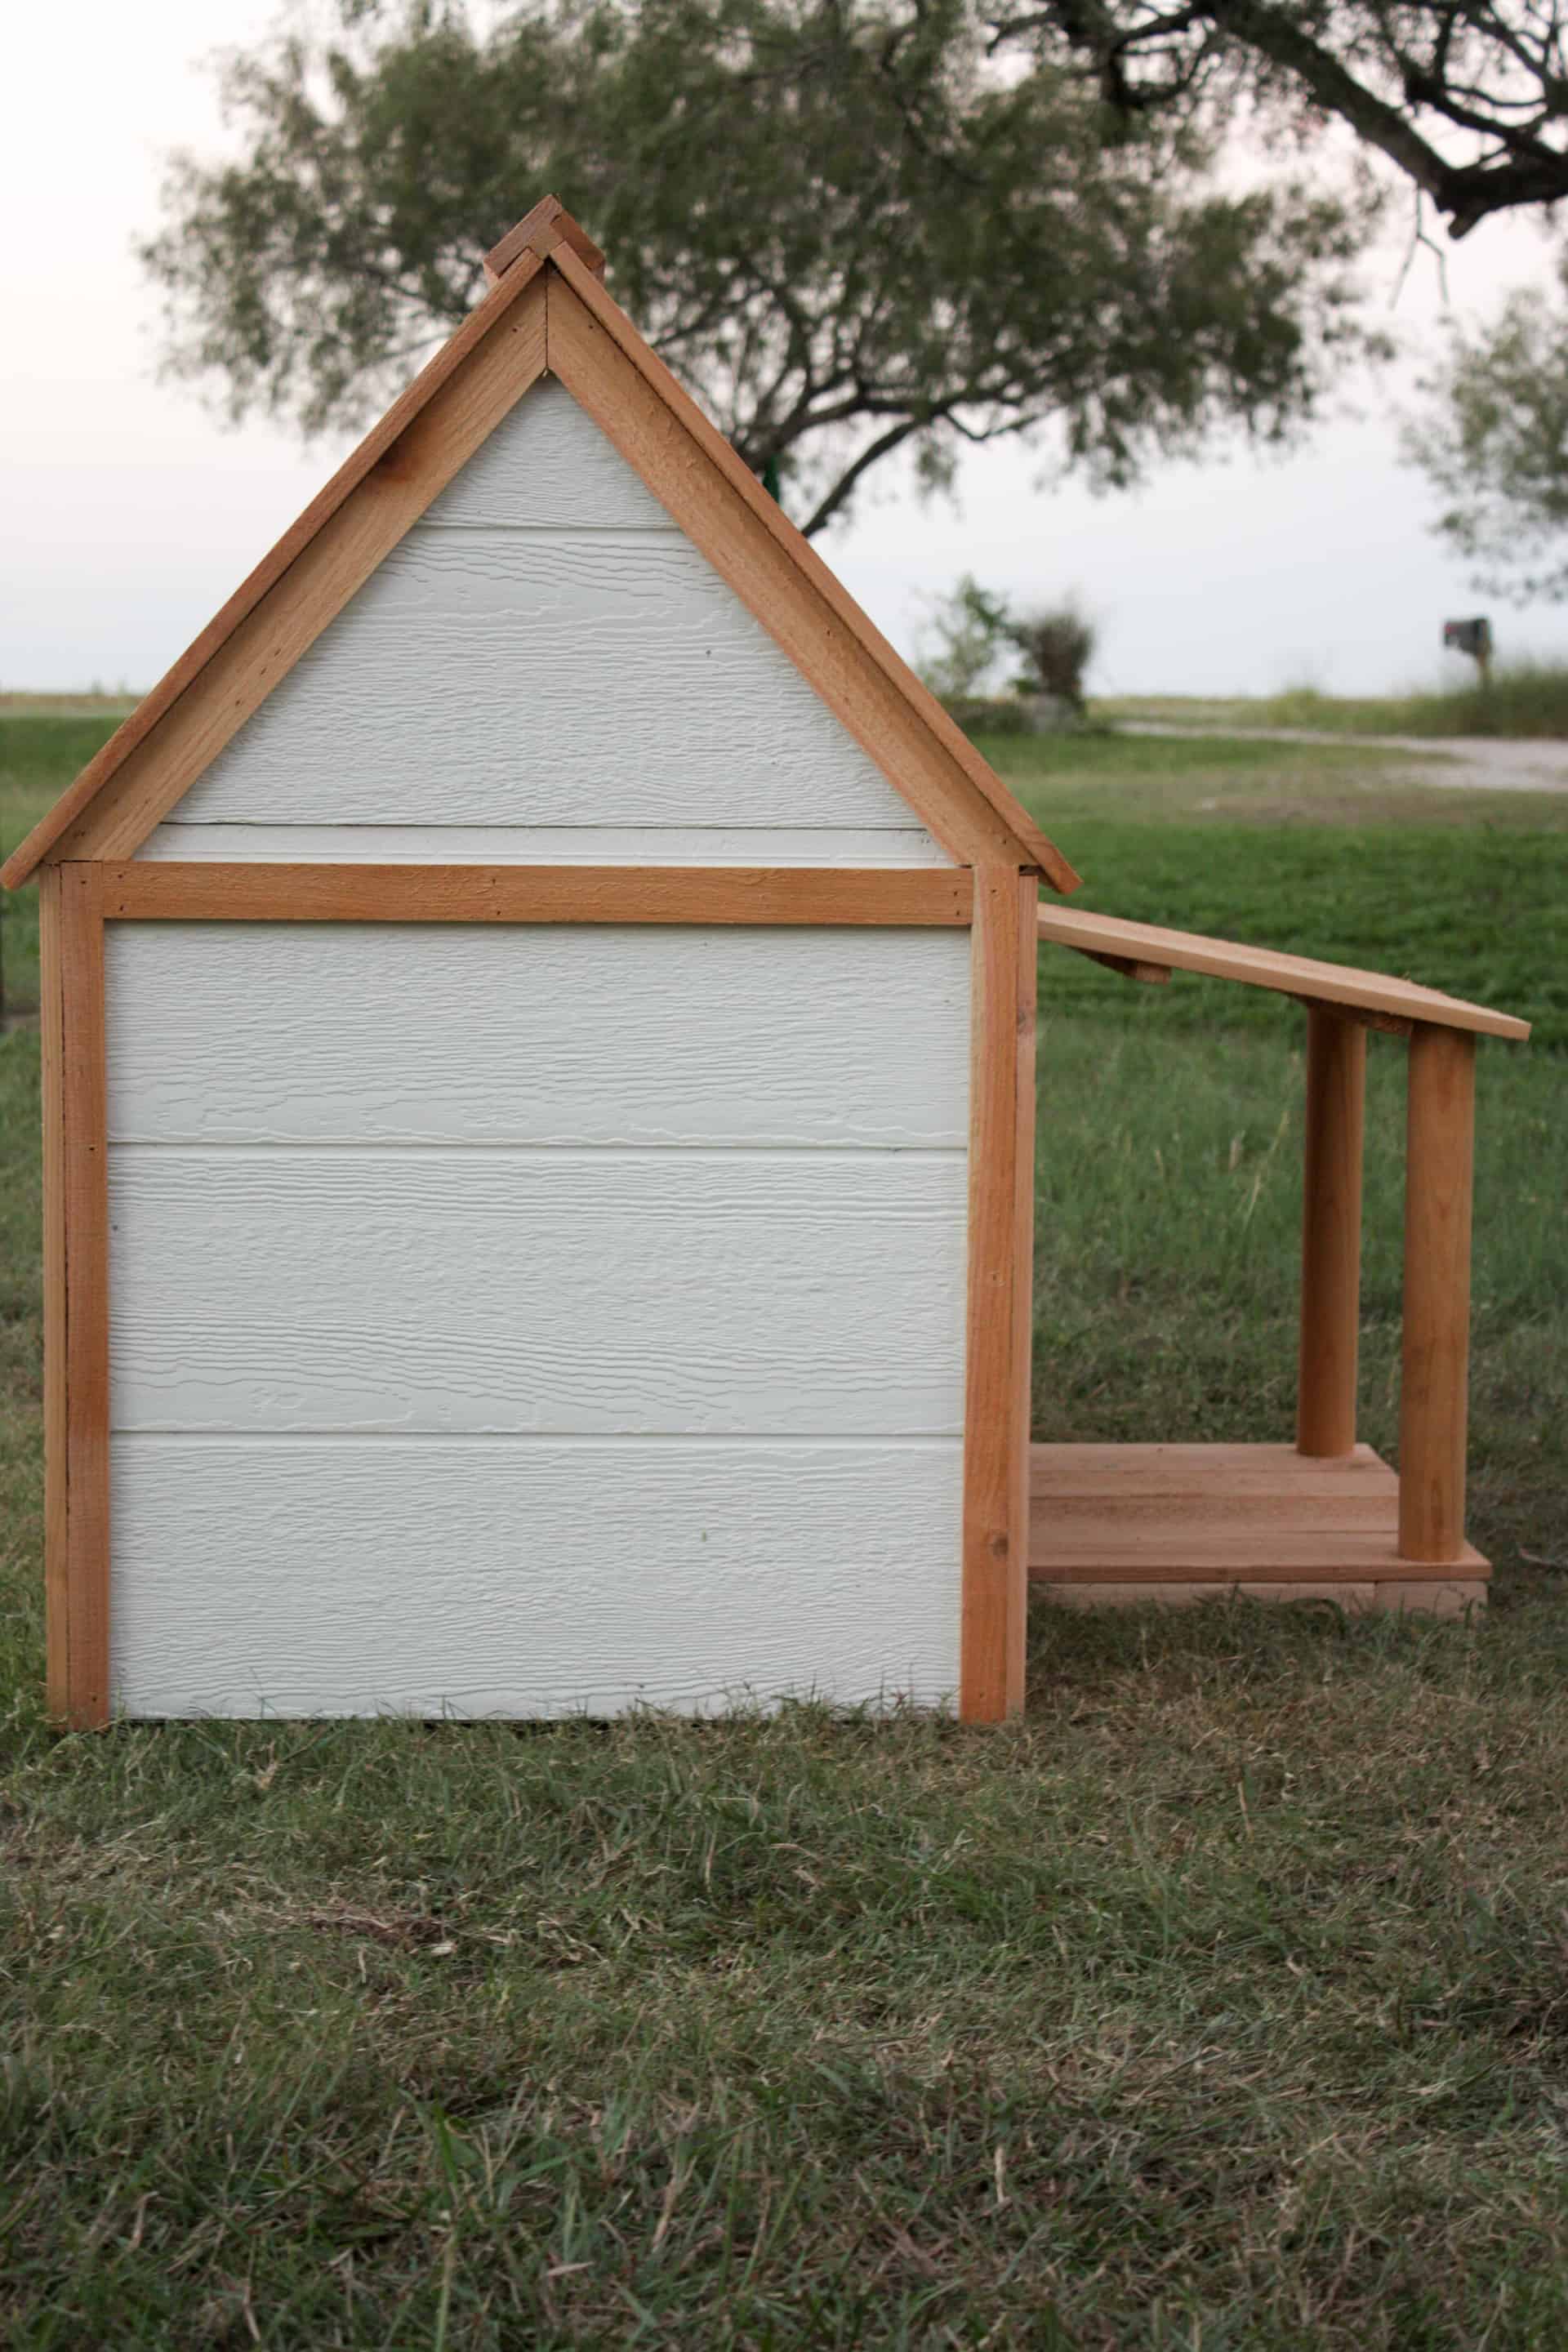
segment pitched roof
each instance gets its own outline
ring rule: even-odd
[[[603,289],[600,251],[553,197],[546,197],[486,257],[490,289],[295,523],[0,869],[0,882],[14,889],[47,856],[129,858],[540,374],[556,374],[950,852],[963,863],[997,861],[1037,867],[1057,890],[1071,891],[1079,878],[937,701],[895,652]]]

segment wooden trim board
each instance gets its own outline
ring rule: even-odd
[[[51,1717],[63,1722],[68,1716],[69,1582],[68,1529],[67,1326],[64,1058],[65,1055],[61,868],[47,865],[39,872],[40,1052],[42,1107],[43,1267],[47,1704]]]
[[[17,887],[45,856],[126,858],[162,820],[546,365],[562,381],[957,861],[1036,866],[1058,890],[1075,888],[1079,877],[931,694],[903,664],[598,283],[599,250],[553,198],[546,198],[490,254],[491,291],[226,606],[0,870],[0,883]]]
[[[152,827],[144,823],[133,836],[96,822],[98,799],[157,730],[159,776],[168,739],[161,724],[192,688],[199,686],[203,717],[221,722],[226,685],[256,662],[283,662],[247,682],[261,687],[239,715],[246,716],[305,648],[292,640],[334,593],[337,610],[543,368],[543,295],[538,257],[526,257],[515,264],[403,394],[207,625],[0,868],[0,885],[16,888],[47,854],[127,856]],[[375,520],[331,533],[331,561],[315,553],[308,569],[297,569],[363,485]],[[274,634],[249,626],[280,590],[283,603],[307,606],[290,629]],[[437,407],[437,397],[484,344],[483,385],[456,387]],[[204,765],[240,723],[237,718],[203,756]],[[195,776],[182,781],[159,813],[163,814]],[[226,656],[221,679],[208,674],[221,654]],[[310,633],[312,637],[332,614],[323,611]],[[503,404],[492,414],[500,376]],[[437,479],[434,469],[449,457],[447,471]],[[517,379],[505,398],[509,370]],[[74,845],[58,849],[68,832]]]
[[[909,756],[936,778],[939,794],[956,798],[955,788],[966,784],[1001,831],[980,854],[1037,867],[1053,888],[1068,894],[1081,879],[1062,854],[1036,825],[933,695],[910,669],[620,310],[567,240],[552,250],[547,352],[551,369],[567,383],[647,483],[809,677],[784,629],[790,597],[775,611],[764,591],[761,603],[720,555],[741,545],[733,510],[727,527],[721,522],[717,553],[699,534],[702,508],[718,523],[726,492],[783,558],[800,593],[811,591],[830,617],[826,637],[859,655],[861,688],[879,702],[889,688],[900,721],[917,728]],[[626,394],[625,421],[637,410],[629,380],[606,359],[604,345],[613,344],[680,437],[658,435],[641,445],[650,452],[660,439],[667,457],[655,475],[618,436],[616,409],[601,414],[587,394],[615,382]],[[915,798],[908,772],[888,764],[889,739],[866,740],[847,709],[825,694],[898,788]],[[583,367],[595,347],[601,352],[597,371]],[[645,430],[654,415],[643,408]]]
[[[1290,995],[1341,1016],[1363,1019],[1374,1025],[1422,1024],[1518,1040],[1529,1038],[1529,1023],[1399,979],[1302,957],[1067,908],[1041,907],[1037,922],[1041,939],[1100,961],[1110,957],[1223,978]]]
[[[779,925],[963,927],[971,920],[974,886],[969,871],[811,868],[255,865],[147,861],[101,866],[102,914],[111,919]]]
[[[51,922],[58,945],[49,951],[51,1025],[58,1009],[58,1045],[46,1038],[45,1057],[57,1065],[47,1091],[46,1136],[54,1129],[50,1157],[57,1188],[47,1252],[53,1369],[45,1373],[54,1443],[47,1500],[47,1683],[51,1707],[70,1727],[100,1727],[109,1720],[110,1684],[108,1217],[101,880],[95,866],[62,866]]]
[[[158,729],[135,749],[58,844],[62,856],[114,859],[131,856],[334,618],[544,369],[543,291],[535,281],[473,351],[466,366],[439,386],[372,471],[312,534],[277,583],[237,626],[169,709]]]
[[[1079,1608],[1181,1607],[1240,1599],[1277,1605],[1288,1602],[1326,1602],[1352,1615],[1391,1613],[1456,1619],[1487,1605],[1489,1583],[1472,1577],[1426,1581],[1385,1580],[1336,1583],[1305,1581],[1275,1583],[1201,1581],[1151,1583],[1052,1583],[1036,1588],[1053,1604]]]
[[[1030,1264],[1032,1255],[1034,944],[1024,918],[1034,909],[1034,879],[1015,868],[985,867],[975,876],[973,939],[973,1020],[960,1712],[965,1722],[998,1722],[1023,1706],[1027,1586]]]
[[[928,703],[948,730],[952,724],[911,675],[895,676],[875,648],[875,632],[724,441],[664,370],[595,279],[564,246],[554,254],[548,289],[547,356],[551,373],[558,377],[950,854],[962,863],[1037,861],[1059,889],[1076,887],[1077,874],[1025,816],[975,752],[962,760],[931,719]]]

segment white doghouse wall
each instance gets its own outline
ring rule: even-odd
[[[699,1711],[748,1693],[942,1701],[958,1685],[970,984],[966,931],[135,923],[107,932],[114,1704],[128,1714],[611,1713],[637,1701]],[[898,795],[559,384],[535,388],[230,745],[142,854],[233,858],[893,866],[948,863]]]

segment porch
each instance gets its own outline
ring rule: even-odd
[[[1084,1605],[1188,1601],[1238,1591],[1261,1599],[1329,1598],[1348,1608],[1456,1613],[1484,1599],[1490,1568],[1464,1535],[1475,1048],[1478,1035],[1525,1039],[1528,1024],[1397,979],[1051,905],[1038,911],[1040,939],[1107,965],[1131,982],[1164,985],[1177,970],[1268,989],[1300,1001],[1307,1019],[1306,1123],[1297,1425],[1295,1444],[1035,1444],[1030,1454],[1029,1579],[1059,1601]],[[1355,1436],[1366,1035],[1370,1027],[1401,1037],[1408,1048],[1400,1475]]]

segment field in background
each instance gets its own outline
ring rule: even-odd
[[[1289,727],[1362,734],[1447,737],[1568,738],[1568,665],[1525,663],[1500,666],[1488,689],[1479,686],[1370,698],[1332,697],[1306,687],[1261,697],[1222,698],[1174,695],[1106,698],[1092,705],[1097,717],[1193,725],[1201,728]]]
[[[0,2336],[24,2352],[74,2347],[1044,2347],[1044,2352],[1535,2352],[1568,2339],[1568,2056],[1562,1790],[1568,1776],[1568,1244],[1562,1212],[1568,1011],[1559,968],[1568,798],[1419,793],[1349,749],[1090,740],[997,744],[994,757],[1087,874],[1086,904],[1397,969],[1537,1019],[1537,1045],[1481,1047],[1471,1524],[1501,1571],[1485,1625],[1349,1624],[1328,1608],[1080,1620],[1036,1609],[1029,1716],[1000,1735],[919,1719],[846,1725],[803,1707],[770,1722],[566,1727],[191,1725],[60,1740],[42,1727],[36,1035],[0,1041]],[[1300,1014],[1272,998],[1194,979],[1149,990],[1049,950],[1042,961],[1036,1423],[1048,1437],[1285,1437],[1291,1423],[1301,1096]],[[1391,1451],[1396,1406],[1402,1048],[1371,1041],[1364,1433]],[[0,802],[8,845],[109,728],[0,717]],[[25,902],[0,929],[14,994],[37,982]]]

